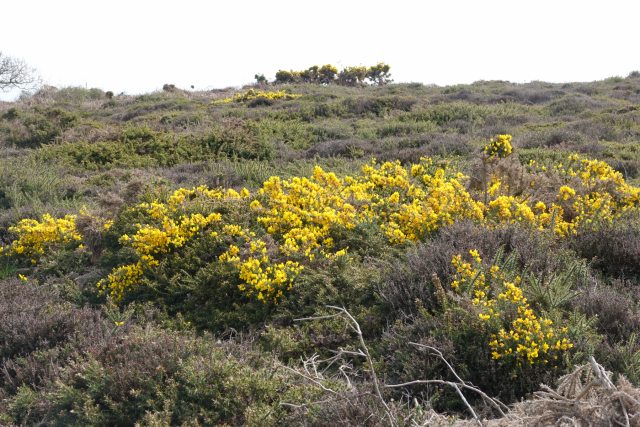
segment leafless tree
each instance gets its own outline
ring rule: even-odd
[[[15,88],[22,89],[30,89],[40,83],[40,76],[36,70],[30,66],[22,59],[5,55],[0,50],[0,91],[5,92]]]

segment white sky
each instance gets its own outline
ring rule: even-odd
[[[394,0],[385,2],[319,1],[168,1],[114,0],[99,2],[64,0],[22,0],[4,2],[0,9],[0,52],[20,57],[39,70],[47,83],[57,86],[79,85],[132,94],[154,91],[167,82],[186,89],[193,85],[198,89],[237,86],[254,81],[254,74],[263,72],[270,81],[279,69],[305,69],[312,65],[371,65],[381,61],[389,63],[395,82],[419,82],[446,85],[496,79],[523,82],[538,80],[556,82],[599,80],[640,69],[638,21],[640,2],[636,0],[597,2],[554,0],[519,1],[413,0]],[[0,95],[1,100],[11,100],[17,95],[13,93]]]

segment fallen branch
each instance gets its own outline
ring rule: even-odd
[[[417,343],[410,342],[410,344],[419,347],[424,348],[433,352],[446,364],[449,369],[459,382],[458,385],[468,389],[474,391],[480,395],[484,399],[497,409],[500,414],[504,417],[505,413],[502,411],[501,406],[508,412],[509,408],[501,402],[495,399],[491,398],[479,389],[476,387],[469,385],[461,379],[439,350],[433,347]]]
[[[338,313],[332,315],[311,317],[298,319],[294,319],[294,321],[299,321],[322,320],[346,316],[346,324],[357,334],[361,347],[354,351],[344,350],[340,349],[335,356],[320,362],[316,361],[313,357],[305,363],[303,360],[305,367],[309,364],[314,366],[315,379],[309,375],[305,375],[291,368],[281,365],[285,368],[311,381],[326,391],[336,394],[338,393],[324,386],[320,381],[319,375],[316,368],[317,364],[325,362],[330,362],[329,367],[343,355],[361,357],[365,357],[370,367],[370,370],[376,393],[376,398],[384,408],[392,426],[397,424],[393,416],[389,407],[383,397],[381,391],[379,381],[374,368],[374,364],[363,337],[359,324],[351,314],[344,308],[326,305],[327,308],[338,311]],[[286,406],[297,406],[285,403],[280,403]],[[343,366],[339,370],[344,374]]]

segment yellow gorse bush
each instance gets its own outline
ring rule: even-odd
[[[232,98],[227,98],[215,101],[212,101],[212,104],[219,104],[234,102],[242,103],[256,98],[263,98],[275,100],[284,99],[291,99],[296,98],[302,95],[288,94],[283,90],[274,92],[270,91],[271,92],[256,91],[253,89],[249,89],[248,91],[242,94],[238,93]]]
[[[317,166],[310,177],[295,177],[287,180],[273,176],[253,195],[245,188],[239,193],[231,189],[210,189],[205,186],[191,189],[179,189],[163,202],[142,203],[133,207],[151,217],[149,224],[136,224],[136,234],[119,236],[120,243],[133,249],[138,258],[134,264],[118,267],[98,285],[103,291],[110,292],[116,300],[137,287],[147,274],[155,271],[163,258],[171,256],[194,239],[213,236],[226,250],[218,259],[234,266],[243,282],[241,290],[264,301],[275,301],[291,287],[296,276],[302,271],[302,262],[309,265],[347,258],[349,232],[357,227],[375,227],[393,245],[425,240],[441,227],[462,219],[490,226],[515,222],[526,227],[552,230],[558,237],[574,233],[579,226],[595,227],[602,223],[610,223],[638,207],[640,189],[628,185],[619,173],[603,162],[570,156],[566,166],[558,165],[550,171],[532,162],[526,168],[534,189],[537,181],[553,173],[561,183],[554,198],[546,203],[536,197],[536,192],[511,194],[498,175],[492,176],[485,195],[464,188],[467,177],[444,166],[434,165],[431,159],[423,158],[419,164],[404,166],[397,162],[365,164],[360,175],[340,177]],[[82,240],[75,230],[73,216],[56,220],[45,214],[42,221],[24,220],[12,229],[19,238],[0,253],[5,255],[30,257],[33,261],[56,243]],[[510,135],[500,135],[484,151],[496,157],[495,162],[504,161],[500,154],[510,152]],[[213,209],[221,203],[233,203],[233,212],[246,219],[224,218]],[[105,231],[112,225],[110,220],[97,221]],[[265,244],[267,238],[274,244],[269,255]],[[264,235],[254,235],[258,227]]]
[[[392,243],[402,243],[408,240],[419,241],[444,224],[449,224],[460,218],[482,218],[482,211],[457,179],[445,179],[443,169],[438,170],[433,176],[425,173],[418,179],[412,179],[399,162],[378,165],[374,163],[363,166],[363,175],[341,179],[316,167],[312,178],[294,178],[288,181],[273,176],[258,193],[267,198],[269,205],[258,219],[270,233],[283,240],[283,251],[287,254],[299,253],[313,260],[317,254],[329,259],[344,252],[332,252],[336,239],[344,235],[345,230],[352,229],[360,223],[376,223]],[[431,164],[431,159],[424,159],[423,163],[412,168],[413,175],[421,175]]]
[[[0,255],[19,257],[30,259],[32,263],[36,263],[38,258],[46,252],[44,251],[60,244],[80,241],[81,237],[75,230],[75,215],[68,215],[63,219],[54,219],[48,214],[44,214],[41,222],[30,219],[22,219],[15,227],[11,227],[9,231],[18,235],[18,239],[12,242],[11,246],[0,248]]]
[[[136,224],[138,231],[134,236],[124,235],[120,237],[119,242],[132,247],[137,252],[139,259],[136,264],[118,267],[110,274],[108,278],[99,282],[97,286],[104,291],[108,290],[115,300],[120,300],[125,293],[134,289],[146,270],[150,270],[159,265],[159,257],[183,246],[196,234],[203,231],[208,225],[221,221],[221,214],[212,213],[206,217],[201,214],[180,215],[184,212],[186,202],[191,200],[208,201],[231,199],[238,199],[242,196],[233,190],[209,190],[205,185],[192,190],[178,189],[169,199],[166,203],[142,203],[137,206],[144,210],[161,223],[159,226],[144,224]]]
[[[511,135],[498,135],[496,139],[491,139],[490,144],[486,147],[484,151],[486,155],[490,158],[495,157],[499,158],[503,158],[509,156],[512,152],[512,147],[511,143],[512,137]]]
[[[532,159],[526,169],[531,189],[515,192],[503,183],[499,167],[498,172],[487,177],[485,200],[487,206],[483,208],[486,219],[496,223],[515,222],[536,226],[540,229],[551,228],[560,236],[575,233],[578,226],[590,226],[595,228],[599,224],[612,223],[627,213],[638,209],[640,198],[640,188],[630,186],[624,180],[622,174],[616,171],[603,161],[584,159],[577,155],[570,155],[565,165],[561,163],[548,170],[546,166],[541,166]],[[500,161],[512,153],[511,135],[498,135],[484,150],[486,164]],[[548,191],[550,172],[560,184],[555,197],[549,206],[537,198]]]
[[[245,283],[239,286],[240,290],[245,292],[249,295],[255,294],[259,300],[266,301],[265,297],[271,299],[275,302],[285,291],[290,289],[294,279],[303,268],[298,263],[289,260],[282,263],[270,263],[265,242],[257,239],[254,233],[245,231],[239,227],[225,226],[220,234],[244,239],[249,248],[243,251],[237,245],[231,245],[228,251],[219,257],[220,261],[232,263],[239,271],[240,277]],[[241,259],[241,252],[245,252],[245,256]]]
[[[469,263],[463,261],[461,255],[455,256],[451,261],[458,270],[451,287],[455,292],[469,293],[473,304],[478,310],[478,316],[493,331],[492,340],[489,344],[494,359],[505,360],[514,360],[516,365],[541,363],[543,364],[554,363],[560,353],[574,346],[567,337],[567,328],[554,328],[553,321],[544,315],[537,315],[529,305],[522,291],[522,279],[518,276],[510,278],[497,266],[483,267],[478,252],[474,250],[470,252],[473,262]]]

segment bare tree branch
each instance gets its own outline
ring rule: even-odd
[[[41,79],[37,71],[31,67],[22,59],[5,55],[0,50],[0,91],[6,92],[14,88],[23,89],[27,89],[32,88],[40,83]]]

